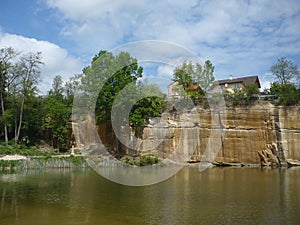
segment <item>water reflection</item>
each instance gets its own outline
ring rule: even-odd
[[[297,212],[300,206],[300,182],[298,178],[300,174],[300,168],[281,169],[259,168],[210,168],[200,174],[196,168],[185,168],[166,181],[159,184],[142,187],[130,187],[114,183],[104,179],[91,170],[85,169],[63,170],[29,170],[25,172],[5,173],[0,174],[0,195],[1,199],[0,212],[0,224],[71,224],[156,224],[297,224],[300,218]]]

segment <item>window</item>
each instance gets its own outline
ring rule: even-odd
[[[240,84],[239,83],[235,83],[234,85],[233,83],[233,88],[236,89],[240,88]]]

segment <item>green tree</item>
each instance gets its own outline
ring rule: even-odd
[[[300,101],[299,90],[297,91],[296,87],[295,85],[290,83],[284,84],[278,84],[277,82],[273,82],[270,89],[270,94],[277,95],[279,99],[279,104],[288,106],[290,105],[294,105],[298,103]]]
[[[49,95],[50,95],[57,99],[58,101],[58,99],[62,99],[63,97],[64,89],[62,77],[60,75],[56,75],[53,80],[52,87],[53,88],[49,91]]]
[[[72,107],[73,102],[75,93],[79,88],[80,78],[82,76],[78,75],[76,75],[72,77],[65,83],[64,90],[64,92],[66,100],[68,106]]]
[[[39,143],[39,139],[40,141],[42,137],[42,125],[43,107],[42,109],[43,98],[40,96],[32,95],[27,97],[26,103],[24,107],[23,115],[22,136],[20,140],[23,144],[29,145],[33,145]]]
[[[210,86],[214,81],[214,67],[211,62],[210,60],[206,60],[204,66],[200,65],[202,64],[196,63],[195,65],[190,62],[185,62],[180,66],[174,69],[173,80],[178,82],[178,85],[180,85],[184,88],[181,92],[179,87],[174,91],[178,91],[183,97],[186,93],[189,97],[196,98],[201,97],[205,95],[205,92]]]
[[[157,85],[153,84],[145,84],[139,83],[136,88],[137,90],[137,96],[141,96],[143,91],[143,93],[149,97],[146,97],[141,99],[134,104],[129,115],[129,122],[132,128],[134,129],[136,136],[139,136],[139,134],[142,130],[145,125],[145,124],[149,123],[149,119],[156,117],[160,117],[162,112],[163,112],[164,106],[164,97],[165,97],[163,93]]]
[[[253,104],[253,103],[257,98],[260,92],[258,87],[257,84],[249,84],[244,87],[235,89],[234,89],[233,93],[228,91],[227,90],[224,94],[226,100],[227,105],[234,106],[247,106]]]
[[[23,114],[25,103],[29,96],[34,95],[37,90],[37,86],[36,86],[39,81],[40,71],[40,65],[44,63],[41,60],[41,51],[36,53],[30,53],[22,55],[18,63],[16,64],[14,72],[17,74],[17,79],[15,79],[15,90],[17,90],[17,93],[20,100],[19,105],[19,114],[17,119],[16,117],[15,138],[15,142],[17,143],[19,139],[23,121]]]
[[[278,83],[282,85],[289,83],[291,83],[293,79],[298,78],[299,74],[298,67],[294,63],[289,60],[286,59],[286,57],[280,57],[282,58],[277,58],[277,63],[272,66],[270,70],[272,74],[276,77]]]
[[[81,87],[84,91],[92,96],[97,94],[96,113],[97,124],[101,124],[111,120],[111,111],[113,103],[116,97],[121,90],[127,85],[135,81],[142,76],[142,67],[138,66],[136,59],[131,57],[129,53],[122,52],[115,56],[111,52],[101,51],[93,58],[91,65],[84,68],[83,73],[81,79]],[[100,91],[99,90],[99,84],[103,84]]]
[[[64,95],[64,88],[62,80],[60,76],[57,76],[53,78],[52,88],[49,92],[48,96],[43,100],[42,119],[42,129],[46,138],[54,148],[58,148],[60,150],[64,150],[68,148],[71,142],[69,134],[70,129],[69,125],[72,109],[71,105],[68,104],[68,100]]]
[[[194,67],[192,63],[190,62],[182,62],[184,63],[180,66],[175,68],[173,76],[174,81],[177,81],[179,85],[182,85],[185,90],[187,90],[192,82],[192,75],[194,72]]]
[[[12,72],[14,65],[12,61],[17,57],[18,53],[11,47],[6,47],[8,48],[4,48],[0,49],[0,95],[1,113],[0,122],[2,123],[4,132],[5,142],[8,143],[8,122],[12,116],[11,112],[7,107],[9,95],[9,89],[11,84],[13,83],[17,76],[16,74]]]
[[[257,85],[258,84],[253,83],[246,85],[243,89],[244,94],[245,92],[246,102],[248,104],[254,103],[252,102],[255,101],[260,93],[259,89]]]
[[[87,105],[92,109],[94,103],[96,98],[96,106],[95,110],[96,122],[99,125],[107,122],[111,122],[111,113],[113,104],[120,91],[129,84],[135,84],[138,78],[142,78],[143,67],[138,66],[137,59],[131,57],[129,53],[125,52],[121,52],[117,55],[114,55],[110,52],[101,50],[92,60],[91,65],[84,68],[83,73],[80,78],[80,83],[79,88],[87,98]],[[118,156],[120,154],[119,141],[116,137],[116,147]],[[75,109],[80,111],[80,106]],[[117,129],[122,129],[119,125]]]
[[[192,78],[193,82],[197,84],[199,88],[203,89],[205,91],[212,85],[215,79],[213,74],[214,72],[214,67],[211,62],[210,60],[206,60],[203,67],[199,64],[197,64],[195,65],[196,69],[194,73],[192,74]]]

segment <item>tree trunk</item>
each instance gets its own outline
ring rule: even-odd
[[[19,122],[19,123],[16,136],[15,137],[15,142],[17,143],[19,140],[21,128],[22,127],[23,113],[25,98],[25,96],[22,100],[20,109]]]
[[[3,124],[4,128],[5,142],[7,145],[8,143],[8,136],[7,123],[5,118],[4,120],[4,126]],[[4,105],[4,101],[3,94],[2,90],[0,94],[1,96],[1,103],[2,115],[4,115],[5,110]]]

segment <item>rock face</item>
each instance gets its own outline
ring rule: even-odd
[[[209,157],[208,161],[222,165],[250,165],[254,164],[271,165],[277,165],[296,164],[300,162],[300,107],[279,107],[267,103],[256,105],[250,108],[240,108],[217,110],[204,109],[199,107],[195,110],[183,113],[179,115],[175,113],[163,113],[162,118],[163,122],[145,127],[143,134],[144,145],[141,145],[136,148],[138,152],[155,152],[163,157],[172,157],[173,151],[188,152],[189,158],[185,153],[183,158],[187,161],[193,162],[204,161]],[[160,144],[151,148],[152,144],[144,144],[152,140],[156,140]]]
[[[133,132],[127,131],[127,138],[130,148],[125,145],[117,142],[110,124],[102,125],[97,128],[101,141],[111,152],[116,150],[117,146],[124,153],[131,155],[145,154],[149,153],[182,162],[193,162],[206,161],[221,165],[296,165],[300,164],[300,106],[288,107],[275,106],[266,102],[248,108],[244,107],[238,108],[228,108],[220,110],[214,109],[204,109],[199,107],[179,113],[175,111],[164,112],[161,118],[152,120],[144,129],[139,138],[133,138]],[[90,126],[86,124],[86,131],[81,133],[88,135]],[[95,137],[83,138],[86,139],[98,139]]]

